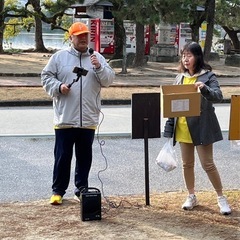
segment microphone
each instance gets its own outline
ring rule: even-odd
[[[91,56],[94,52],[95,51],[91,48],[88,48],[90,49],[88,50]],[[95,69],[98,69],[101,67],[101,63],[100,66],[97,68],[95,66]]]
[[[95,51],[91,48],[89,48],[89,53],[91,56],[94,52]]]

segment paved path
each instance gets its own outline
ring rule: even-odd
[[[5,127],[0,129],[0,166],[1,170],[0,193],[0,202],[11,201],[23,201],[47,198],[51,195],[51,182],[53,159],[54,134],[52,126],[52,107],[5,107],[0,109],[1,114],[0,125]],[[142,139],[131,139],[131,106],[105,106],[101,109],[105,117],[94,142],[94,161],[92,170],[90,176],[90,185],[101,189],[102,194],[108,195],[145,194],[144,155],[144,143]],[[223,132],[224,140],[216,144],[215,150],[215,154],[224,185],[225,189],[240,189],[240,161],[238,161],[240,152],[240,146],[233,148],[228,138],[229,112],[230,108],[230,104],[215,104],[216,110]],[[155,160],[159,151],[165,142],[165,138],[161,137],[156,139],[149,139],[150,192],[175,191],[184,190],[180,166],[172,172],[166,173],[155,164]],[[197,190],[208,190],[212,188],[205,174],[200,167],[199,162],[197,162]],[[70,197],[73,195],[74,185],[71,178],[71,183],[67,192],[66,197]],[[180,158],[179,147],[176,145],[176,152]],[[166,119],[162,119],[162,129]],[[107,170],[100,173],[98,173],[107,167]]]
[[[0,107],[1,116],[0,121],[0,126],[5,126],[0,128],[0,136],[43,136],[54,135],[53,126],[53,111],[52,107]],[[130,136],[131,134],[132,123],[131,120],[131,105],[119,105],[117,106],[102,106],[102,112],[101,117],[104,117],[102,122],[99,128],[99,134],[106,136],[114,136],[118,135]],[[216,111],[220,124],[222,131],[228,131],[229,127],[230,104],[215,104]],[[163,129],[164,124],[167,119],[161,118],[161,129]]]
[[[51,194],[54,138],[50,136],[48,137],[0,137],[0,166],[1,170],[0,193],[0,202],[17,201],[28,201],[42,199],[48,199]],[[141,139],[133,139],[125,137],[113,137],[109,138],[99,136],[101,144],[95,139],[93,147],[93,165],[90,173],[89,186],[99,188],[103,196],[145,194],[144,147],[144,141]],[[150,192],[154,193],[168,191],[181,191],[185,190],[180,163],[180,154],[178,144],[175,149],[179,160],[179,166],[171,172],[167,173],[155,164],[155,160],[160,150],[165,142],[165,138],[156,138],[154,139],[149,139],[149,164],[150,186]],[[240,189],[240,163],[239,158],[240,148],[231,148],[231,143],[227,139],[227,132],[224,132],[224,140],[219,142],[214,145],[214,156],[222,179],[223,185],[225,190]],[[206,175],[201,168],[198,158],[196,160],[196,190],[213,190]],[[65,197],[73,197],[74,186],[73,181],[75,162],[73,157],[71,181]]]
[[[170,85],[173,83],[174,77],[177,74],[173,75],[171,76],[165,76],[161,75],[157,76],[147,76],[143,75],[137,76],[138,75],[127,76],[117,75],[115,80],[113,84],[110,86],[119,86],[123,87],[136,86],[151,86]],[[0,86],[10,87],[13,86],[18,87],[25,86],[34,87],[32,86],[41,87],[41,82],[40,77],[24,77],[18,76],[20,77],[4,76],[6,77],[1,76],[0,79]],[[228,77],[224,76],[222,77],[218,77],[219,84],[222,86],[240,86],[240,76],[234,76]]]
[[[1,171],[0,192],[0,202],[19,201],[29,201],[41,199],[49,199],[51,192],[53,161],[54,138],[52,135],[44,136],[39,135],[29,136],[24,136],[0,137],[0,167]],[[89,182],[89,186],[99,188],[103,197],[106,196],[145,194],[144,140],[140,139],[134,140],[127,136],[116,136],[107,137],[100,134],[95,140],[93,146],[93,165],[90,173]],[[180,162],[180,152],[178,144],[175,148],[179,161],[179,165],[174,171],[167,173],[155,164],[155,160],[160,150],[165,142],[165,138],[149,139],[149,161],[150,193],[158,193],[168,191],[185,191]],[[232,147],[231,143],[228,139],[228,132],[223,132],[224,140],[219,142],[214,145],[214,154],[223,184],[225,190],[240,189],[240,161],[238,161],[240,152],[240,146],[236,147]],[[199,191],[203,190],[212,191],[213,189],[201,167],[198,158],[196,160],[196,190]],[[65,197],[69,198],[73,197],[74,186],[73,179],[75,162],[73,157],[71,179],[70,184]]]

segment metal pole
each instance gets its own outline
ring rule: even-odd
[[[150,205],[149,188],[149,162],[148,145],[148,118],[144,118],[144,144],[145,160],[145,197],[146,205]]]

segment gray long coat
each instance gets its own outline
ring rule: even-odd
[[[206,72],[198,77],[196,81],[202,81],[205,85],[205,87],[201,89],[201,101],[200,116],[192,117],[186,117],[186,119],[189,130],[194,146],[201,145],[207,145],[219,141],[223,139],[221,130],[215,112],[215,108],[213,107],[213,103],[217,103],[221,102],[223,98],[218,81],[214,73],[210,72]],[[175,136],[175,129],[177,118],[169,118],[166,122],[164,130],[164,137],[168,137],[173,138],[173,145],[177,144],[176,143]],[[179,74],[176,78],[174,84],[181,84],[184,76],[183,74]]]

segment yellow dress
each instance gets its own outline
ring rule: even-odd
[[[176,140],[177,142],[192,143],[192,139],[190,135],[190,134],[186,120],[186,117],[178,117],[176,125]],[[183,84],[194,84],[196,81],[197,77],[187,77],[185,76],[183,80]]]

